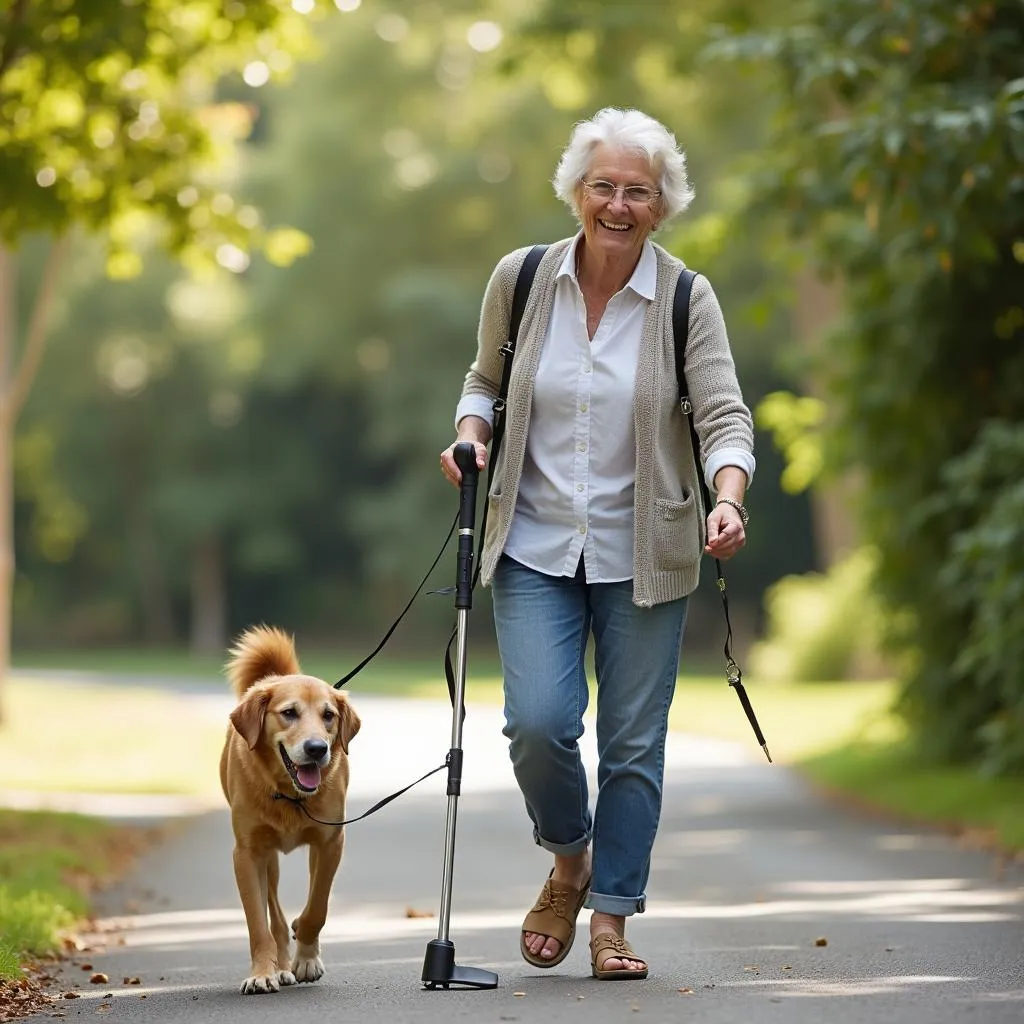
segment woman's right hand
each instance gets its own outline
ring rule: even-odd
[[[440,464],[442,472],[453,486],[460,487],[462,479],[462,474],[454,459],[453,451],[457,443],[472,443],[475,450],[477,467],[481,471],[485,468],[487,457],[487,449],[485,444],[469,439],[460,439],[444,450],[440,456]]]

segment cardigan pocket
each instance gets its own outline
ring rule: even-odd
[[[685,497],[683,502],[657,498],[654,503],[653,558],[655,571],[671,571],[689,568],[699,560],[701,549],[701,533],[697,508],[693,493],[684,491]]]

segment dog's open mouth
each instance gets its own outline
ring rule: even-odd
[[[279,744],[279,750],[284,765],[299,792],[310,793],[315,792],[320,785],[321,777],[321,770],[319,765],[314,762],[298,765],[288,756],[283,744]]]

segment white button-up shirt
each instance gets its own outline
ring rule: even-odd
[[[646,242],[629,282],[609,300],[593,339],[588,337],[585,304],[576,276],[577,234],[557,274],[553,306],[537,372],[522,477],[505,553],[527,566],[550,575],[574,576],[582,555],[588,582],[617,582],[633,578],[635,446],[633,396],[640,341],[647,306],[655,297],[657,263],[651,242]],[[492,403],[481,395],[469,395],[458,404],[456,421],[469,414],[493,423]],[[750,476],[753,468],[745,451],[740,459],[716,452],[714,473],[727,464],[741,465]]]

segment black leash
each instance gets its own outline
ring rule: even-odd
[[[409,601],[398,617],[387,631],[375,649],[354,668],[334,684],[334,688],[339,689],[362,670],[384,647],[413,604],[440,560],[455,530],[458,520],[457,512],[446,537],[437,555]],[[442,589],[436,593],[442,593],[447,591]]]
[[[685,268],[678,277],[673,303],[673,325],[676,372],[680,398],[680,408],[688,424],[700,492],[703,501],[705,521],[712,507],[709,489],[701,469],[700,445],[693,419],[693,410],[685,375],[685,349],[688,336],[690,300],[693,282],[697,274]],[[742,681],[742,671],[732,655],[732,632],[725,578],[720,559],[714,558],[716,574],[727,629],[723,651],[726,662],[726,677],[729,685],[734,689],[757,740],[770,764],[772,760],[764,737]]]
[[[501,349],[503,367],[498,396],[494,404],[494,420],[488,465],[487,493],[489,493],[492,476],[504,433],[505,411],[515,348],[519,329],[536,270],[547,246],[537,245],[528,253],[517,279],[513,294],[506,345]],[[458,523],[460,513],[456,513],[451,526],[439,552],[408,603],[380,641],[376,648],[355,667],[333,685],[337,689],[341,688],[364,668],[384,647],[419,595],[445,551]],[[444,763],[401,790],[385,798],[358,817],[341,822],[322,822],[312,816],[299,798],[276,794],[274,800],[283,799],[296,805],[311,819],[319,823],[340,826],[358,821],[377,811],[434,773],[448,766],[449,758]],[[446,682],[453,709],[455,702],[455,679],[451,656],[451,650],[457,634],[457,625],[453,630],[446,646],[444,660]],[[488,504],[485,499],[479,534],[482,539],[485,535]],[[475,588],[480,574],[480,561],[472,575],[471,589]],[[442,588],[434,593],[449,593],[454,588]],[[464,719],[465,707],[460,711]]]
[[[375,649],[354,668],[332,685],[336,689],[340,689],[366,666],[384,647],[419,595],[441,558],[453,534],[458,521],[458,512],[437,555],[409,601],[398,617],[387,631]],[[312,815],[300,797],[294,797],[279,793],[273,794],[273,801],[284,800],[296,806],[309,818],[317,823],[339,827],[359,821],[381,809],[416,785],[432,775],[448,766],[449,760],[446,756],[445,762],[425,774],[400,790],[382,799],[366,811],[356,817],[337,822],[324,821]]]
[[[273,795],[273,801],[283,800],[292,804],[297,807],[311,820],[320,824],[341,827],[361,820],[374,813],[402,795],[414,786],[436,773],[448,767],[450,758],[446,757],[445,762],[425,774],[402,789],[382,799],[366,811],[356,817],[335,822],[325,821],[312,815],[304,803],[303,798],[289,796],[278,792]]]

